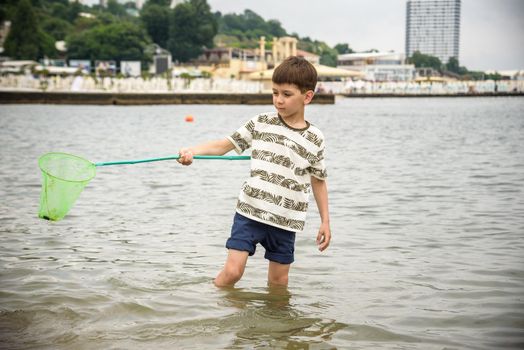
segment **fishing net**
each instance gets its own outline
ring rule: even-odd
[[[63,153],[48,153],[39,158],[38,164],[42,172],[43,178],[38,217],[54,221],[61,220],[66,215],[77,199],[84,188],[88,183],[96,175],[96,165],[80,157]]]

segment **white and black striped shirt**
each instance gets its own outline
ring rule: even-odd
[[[254,117],[232,135],[227,138],[234,144],[236,152],[240,154],[248,148],[252,148],[251,161],[251,176],[244,184],[238,199],[237,212],[251,219],[290,231],[302,231],[304,227],[311,185],[310,177],[314,176],[324,180],[327,176],[324,160],[324,138],[322,133],[319,129],[307,122],[307,126],[301,130],[289,127],[277,113],[266,113]]]

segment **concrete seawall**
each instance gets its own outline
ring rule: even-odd
[[[425,93],[417,94],[411,94],[389,93],[366,93],[344,94],[339,94],[339,96],[350,98],[392,98],[390,97],[398,98],[396,97],[408,98],[449,97],[493,97],[516,96],[524,96],[524,92],[518,91],[514,92],[485,92],[463,93],[457,93],[449,94],[437,93],[429,94]]]
[[[89,105],[149,105],[172,104],[223,104],[272,105],[272,95],[262,93],[258,94],[246,93],[185,93],[181,94],[173,93],[89,93],[67,92],[10,91],[0,91],[0,104],[66,104]],[[335,95],[331,94],[320,94],[315,96],[312,103],[319,104],[335,104]]]

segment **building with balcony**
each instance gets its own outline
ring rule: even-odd
[[[386,53],[376,52],[369,52],[365,53],[356,53],[337,55],[337,68],[345,69],[353,71],[359,71],[363,73],[365,80],[374,81],[412,81],[415,77],[415,69],[414,65],[405,63],[405,58],[403,54],[391,52]]]

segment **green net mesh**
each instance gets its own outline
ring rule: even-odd
[[[69,211],[84,188],[88,183],[96,174],[96,166],[87,160],[73,155],[62,153],[49,153],[42,156],[38,161],[43,177],[39,211],[38,217],[54,221],[62,219]]]

